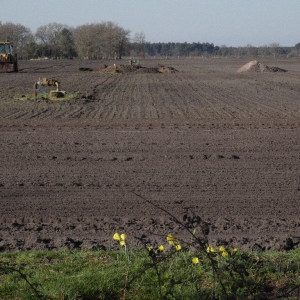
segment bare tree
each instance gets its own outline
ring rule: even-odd
[[[37,29],[35,36],[38,42],[45,44],[53,44],[56,42],[57,38],[63,29],[69,27],[66,25],[55,23],[49,23],[49,24],[41,26]]]
[[[129,37],[128,39],[129,32],[111,22],[106,22],[102,23],[90,24],[80,26],[74,29],[74,40],[78,54],[80,57],[88,59],[117,58],[121,58],[126,52],[129,47]]]
[[[72,31],[66,28],[64,28],[60,33],[57,38],[57,44],[59,51],[59,56],[62,58],[72,58],[77,56],[77,54],[73,37]]]
[[[272,54],[275,59],[280,53],[280,47],[279,43],[274,43],[276,42],[272,43],[269,45],[270,51]]]
[[[20,24],[16,24],[9,22],[2,24],[0,21],[0,41],[4,41],[8,40],[13,42],[14,48],[16,53],[18,53],[19,57],[27,57],[28,55],[28,49],[30,46],[34,41],[33,35],[30,29]]]
[[[145,49],[146,41],[145,34],[142,32],[138,33],[135,33],[134,38],[133,36],[133,41],[134,49],[137,54],[138,55],[142,57],[146,56],[145,55]]]
[[[97,46],[97,40],[98,40],[97,36],[102,34],[101,32],[101,28],[96,28],[99,27],[94,24],[91,24],[87,25],[82,25],[78,27],[75,28],[73,33],[74,37],[74,41],[79,57],[87,59],[93,59],[98,58],[98,55],[96,50],[97,48],[101,48],[101,44]]]
[[[138,33],[135,33],[133,40],[134,43],[141,44],[145,44],[146,42],[145,34],[142,32]]]
[[[37,43],[42,46],[40,47],[42,51],[55,58],[59,58],[61,50],[58,43],[60,37],[63,30],[68,28],[68,26],[63,24],[53,23],[49,23],[49,24],[41,26],[37,29],[35,36]]]

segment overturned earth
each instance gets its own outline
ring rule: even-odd
[[[171,66],[166,66],[159,64],[156,66],[147,66],[149,67],[138,65],[140,64],[118,64],[108,65],[104,64],[103,66],[96,70],[100,71],[98,72],[109,73],[174,73],[178,71],[173,67]],[[79,70],[82,71],[94,71],[92,68],[80,67]]]
[[[128,247],[143,247],[145,242],[154,246],[166,243],[167,233],[179,238],[185,248],[191,240],[190,230],[210,244],[258,250],[293,249],[300,246],[300,176],[299,152],[300,120],[299,84],[300,66],[298,59],[276,61],[287,73],[278,72],[237,74],[236,69],[246,61],[238,59],[200,59],[142,60],[143,68],[106,61],[20,61],[18,73],[0,75],[0,133],[2,144],[0,160],[0,251],[36,249],[112,249],[120,247],[112,238],[115,232],[126,233]],[[55,78],[60,81],[67,97],[53,101],[42,97],[36,99],[31,96],[33,83],[40,77]],[[185,215],[197,219],[195,232]],[[158,72],[162,65],[168,72]],[[123,72],[121,77],[115,70]]]

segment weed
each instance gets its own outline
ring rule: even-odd
[[[23,101],[39,101],[43,102],[56,101],[67,101],[72,100],[77,98],[77,94],[67,93],[65,93],[63,97],[56,97],[49,94],[51,93],[43,92],[41,93],[40,93],[36,96],[35,96],[32,94],[24,94],[20,96],[16,96],[16,99]]]

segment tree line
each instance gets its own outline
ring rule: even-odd
[[[283,47],[276,43],[260,47],[256,47],[249,45],[241,47],[217,46],[212,43],[202,43],[198,42],[190,43],[153,43],[147,42],[144,33],[137,33],[130,39],[130,31],[123,28],[111,22],[106,22],[82,25],[74,28],[67,25],[56,23],[51,23],[39,27],[34,34],[28,27],[21,24],[17,24],[9,22],[3,24],[0,20],[0,41],[11,40],[14,44],[15,52],[18,53],[19,59],[28,59],[45,57],[55,59],[75,58],[86,59],[120,59],[124,56],[137,57],[186,57],[209,56],[235,56],[239,57],[246,56],[256,57],[263,56],[300,56],[300,42],[293,47]]]
[[[120,58],[127,53],[129,46],[129,31],[122,28],[111,22],[106,22],[95,24],[84,25],[74,28],[68,26],[63,24],[51,23],[39,27],[34,35],[30,29],[20,24],[8,23],[2,24],[0,21],[0,40],[4,41],[7,40],[13,41],[15,50],[20,59],[26,59],[46,57],[55,59],[72,58],[100,59],[105,58]]]

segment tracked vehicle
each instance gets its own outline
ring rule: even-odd
[[[12,72],[18,72],[18,62],[17,55],[13,53],[13,46],[11,42],[7,41],[5,42],[0,42],[0,71],[1,73]]]

